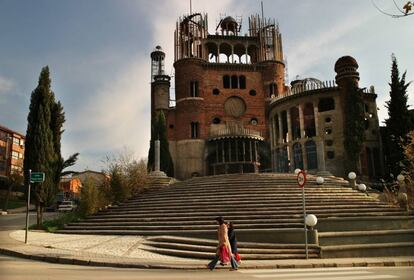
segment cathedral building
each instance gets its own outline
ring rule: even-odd
[[[255,15],[248,17],[248,33],[242,34],[241,19],[228,16],[221,19],[216,28],[215,34],[208,34],[207,14],[196,13],[179,18],[176,24],[174,57],[175,79],[175,106],[171,106],[170,85],[171,77],[165,74],[164,64],[165,54],[159,45],[151,54],[151,111],[153,116],[162,111],[166,117],[166,127],[170,152],[173,160],[175,177],[179,179],[218,174],[260,172],[291,172],[298,167],[315,173],[321,172],[344,176],[343,117],[346,113],[341,96],[346,93],[345,81],[352,80],[358,85],[359,78],[357,61],[350,57],[341,57],[335,65],[336,81],[324,82],[311,78],[293,81],[290,86],[285,83],[285,66],[281,34],[275,21]],[[382,171],[381,149],[374,90],[363,91],[366,110],[366,144],[361,156],[360,173],[372,176],[378,175]]]

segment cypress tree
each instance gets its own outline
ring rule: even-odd
[[[160,143],[160,167],[161,171],[164,171],[169,177],[173,177],[174,175],[174,171],[173,164],[171,156],[169,149],[169,143],[167,138],[166,125],[166,121],[164,113],[161,110],[158,115],[158,132]]]
[[[347,110],[345,118],[344,141],[344,147],[346,152],[347,160],[345,166],[347,172],[359,170],[357,165],[362,148],[364,140],[364,134],[365,130],[364,123],[364,105],[360,89],[351,81],[346,84],[347,90],[345,100]]]
[[[386,102],[386,106],[388,109],[388,119],[384,120],[387,128],[387,144],[389,153],[387,159],[387,165],[390,171],[395,174],[399,174],[402,169],[404,159],[405,159],[402,145],[407,142],[407,136],[408,132],[414,129],[413,120],[408,108],[407,101],[408,100],[407,89],[410,84],[405,82],[406,74],[406,70],[400,78],[396,56],[392,55],[391,83],[389,83],[390,87],[390,100]]]
[[[38,227],[42,222],[42,216],[44,207],[52,201],[57,190],[54,180],[53,164],[57,161],[53,139],[53,134],[50,126],[51,120],[51,109],[54,101],[53,94],[50,88],[51,84],[49,69],[46,65],[41,71],[37,88],[32,92],[31,97],[30,111],[28,117],[28,125],[26,134],[24,162],[25,182],[28,183],[29,179],[28,177],[30,168],[33,172],[45,172],[45,181],[42,183],[33,183],[32,198],[36,204],[37,214],[37,221]]]
[[[150,146],[148,154],[147,168],[148,172],[150,172],[154,170],[155,158],[155,153],[154,155],[155,148],[155,144],[154,142],[157,138],[158,133],[156,132],[157,120],[156,122],[157,119],[155,115],[152,116],[151,127],[151,133]]]
[[[169,145],[167,137],[166,128],[166,121],[164,113],[160,110],[153,118],[151,129],[151,134],[150,147],[148,157],[148,161],[147,165],[148,171],[154,170],[155,159],[154,158],[155,144],[155,140],[160,140],[160,170],[165,172],[169,177],[174,177],[174,170],[173,163],[169,149]]]
[[[32,198],[36,204],[37,214],[37,221],[38,227],[42,222],[44,207],[51,205],[54,201],[55,196],[59,189],[59,184],[62,173],[65,168],[74,164],[77,159],[78,153],[71,156],[65,161],[61,155],[61,136],[64,130],[62,129],[65,118],[61,102],[56,102],[54,94],[51,89],[51,84],[49,68],[46,65],[41,71],[37,88],[31,93],[31,101],[28,118],[28,125],[26,134],[24,164],[25,179],[25,183],[28,184],[29,180],[28,176],[30,168],[33,172],[45,172],[45,182],[33,184]]]

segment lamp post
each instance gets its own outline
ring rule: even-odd
[[[400,173],[397,177],[398,184],[399,186],[398,193],[398,197],[397,197],[401,207],[403,207],[407,210],[405,211],[409,211],[409,207],[408,198],[407,192],[405,184],[405,176],[401,174]]]
[[[357,177],[355,172],[349,172],[348,177],[350,181],[348,182],[350,182],[350,186],[354,189],[356,188],[356,177]]]
[[[324,181],[324,178],[320,176],[319,175],[316,179],[317,186],[318,185],[323,185]]]
[[[367,188],[365,184],[359,184],[358,186],[358,190],[362,192],[366,192]]]
[[[317,222],[317,217],[313,214],[307,214],[305,217],[305,219],[306,233],[308,230],[307,226],[308,227],[312,230],[313,230],[313,227],[316,226]],[[305,247],[306,245],[305,251],[306,249],[306,259],[310,258],[309,257],[308,252],[308,245],[306,242]],[[318,235],[316,231],[315,233],[316,241],[317,245],[319,243],[318,239]]]

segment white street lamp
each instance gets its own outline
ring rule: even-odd
[[[354,189],[356,188],[356,177],[357,177],[355,172],[349,172],[348,177],[350,181],[350,183],[349,181],[351,187]]]
[[[295,175],[296,175],[302,170],[298,168],[294,170]]]
[[[356,173],[354,172],[349,172],[348,177],[350,180],[355,180],[356,178]]]
[[[365,192],[367,188],[365,184],[359,184],[358,186],[358,190],[362,192]]]
[[[317,217],[313,214],[308,214],[307,216],[306,214],[305,222],[307,226],[313,228],[317,223]]]
[[[317,186],[318,185],[322,185],[324,182],[324,178],[320,176],[319,175],[316,179]]]

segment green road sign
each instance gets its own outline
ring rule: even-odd
[[[30,181],[33,183],[39,182],[43,182],[45,179],[45,173],[41,172],[32,172],[31,174]]]

